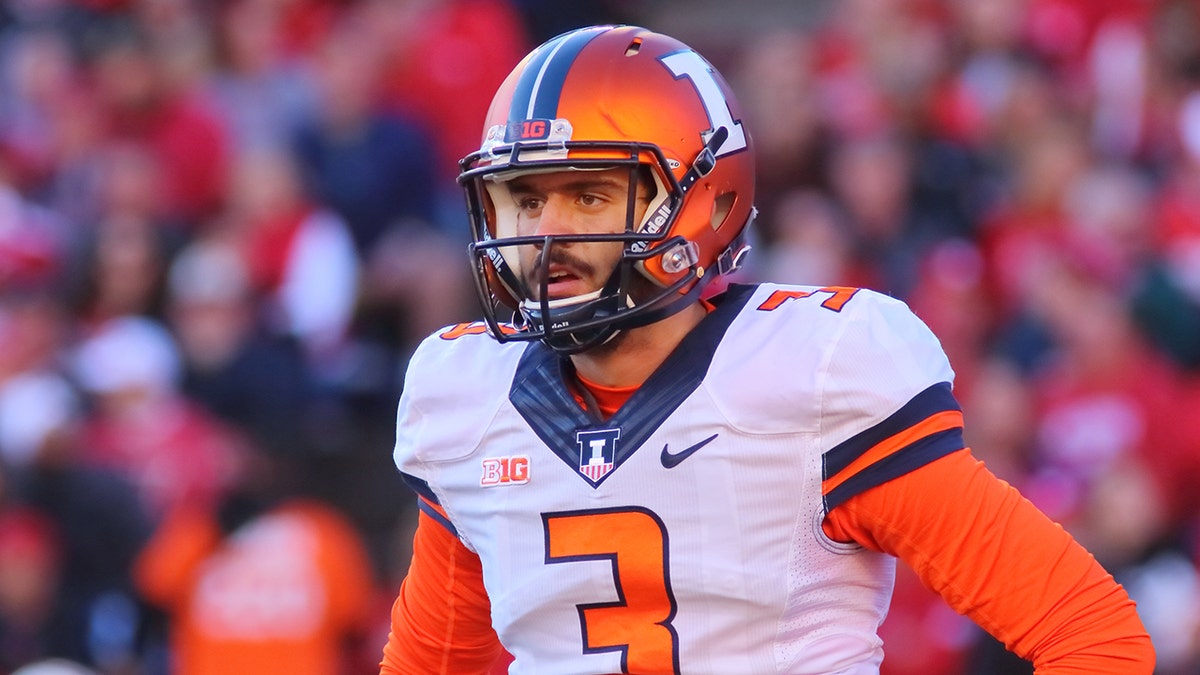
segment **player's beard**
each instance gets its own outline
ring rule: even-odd
[[[552,245],[544,251],[539,251],[525,268],[524,282],[529,290],[529,298],[540,297],[542,289],[542,277],[550,265],[543,266],[546,262],[545,255],[549,255],[549,264],[567,268],[573,275],[586,279],[599,279],[598,284],[607,284],[613,274],[621,274],[621,255],[615,258],[608,274],[601,278],[597,273],[598,266],[594,262],[595,256],[584,257],[575,252],[597,244],[581,244],[579,249]],[[632,271],[628,274],[629,284],[628,292],[635,305],[653,297],[658,292],[658,288],[653,282],[637,271]],[[619,350],[628,342],[630,329],[622,329],[604,342],[586,349],[589,354],[601,357]]]

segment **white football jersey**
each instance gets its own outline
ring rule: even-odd
[[[643,674],[877,674],[883,653],[877,630],[885,615],[893,584],[894,559],[824,537],[822,517],[846,499],[963,447],[960,422],[938,423],[959,413],[951,391],[952,371],[936,337],[902,302],[862,289],[761,285],[730,287],[707,317],[615,415],[604,421],[582,409],[563,382],[570,362],[540,343],[498,343],[483,333],[482,324],[455,327],[429,337],[413,356],[399,408],[395,461],[426,509],[480,556],[495,630],[514,660],[513,675],[638,673]],[[446,517],[423,504],[439,503]]]

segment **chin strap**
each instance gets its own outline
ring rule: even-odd
[[[701,178],[707,175],[715,168],[716,160],[716,153],[728,137],[729,133],[726,127],[722,126],[716,129],[685,174],[679,181],[679,189],[684,194]]]
[[[556,325],[569,325],[574,322],[584,322],[613,315],[620,310],[618,304],[623,296],[617,292],[621,284],[621,275],[618,269],[611,274],[604,287],[585,296],[578,296],[560,304],[553,304],[547,298],[546,280],[548,276],[547,270],[543,268],[542,275],[541,301],[521,303],[521,313],[526,323],[539,329],[542,333],[542,341],[560,353],[576,353],[604,343],[613,338],[618,329],[609,323],[582,330],[570,330],[556,329]],[[553,240],[548,236],[543,251],[543,266],[548,268]]]
[[[744,262],[747,255],[753,247],[747,243],[748,233],[758,214],[756,207],[751,207],[751,212],[744,227],[725,250],[718,257],[716,263],[718,275],[725,275],[733,272],[740,268]]]

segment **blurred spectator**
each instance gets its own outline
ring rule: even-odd
[[[456,211],[461,201],[453,180],[458,170],[458,161],[480,146],[480,122],[485,116],[494,91],[531,46],[524,23],[512,3],[501,0],[410,0],[400,3],[372,0],[365,3],[368,20],[380,34],[387,62],[382,97],[392,106],[417,118],[431,133],[433,154],[426,158],[439,194],[453,194]],[[452,222],[457,226],[460,218],[456,214]],[[582,3],[571,3],[573,10]]]
[[[1063,196],[1067,229],[1064,242],[1069,248],[1060,252],[1060,257],[1082,266],[1085,272],[1110,289],[1119,293],[1129,289],[1155,255],[1156,227],[1152,205],[1153,190],[1145,176],[1130,166],[1098,160],[1078,176]]]
[[[1051,359],[1036,381],[1038,406],[1034,424],[1037,431],[1036,476],[1040,485],[1026,484],[1031,498],[1082,541],[1104,563],[1113,571],[1131,563],[1165,534],[1171,496],[1163,491],[1178,453],[1173,451],[1168,430],[1178,417],[1179,381],[1163,359],[1143,345],[1118,297],[1102,284],[1071,267],[1054,265],[1046,267],[1030,289],[1031,310],[1049,329],[1054,345]],[[1134,507],[1124,496],[1135,494]],[[1165,482],[1153,483],[1155,475]],[[1108,511],[1116,508],[1122,517]]]
[[[336,675],[347,672],[369,672],[378,661],[378,645],[363,644],[377,600],[373,574],[360,534],[334,508],[306,496],[304,469],[296,459],[253,451],[243,458],[248,469],[240,483],[216,510],[184,507],[172,512],[138,559],[135,572],[139,588],[149,600],[164,608],[171,618],[172,672],[181,675],[240,673]]]
[[[5,346],[0,352],[0,391],[25,377],[38,381],[42,376],[56,374],[61,365],[60,360],[70,334],[71,316],[48,289],[41,287],[23,287],[18,284],[7,285],[4,293],[0,293],[0,340]],[[9,447],[0,450],[10,461],[29,452],[27,447]],[[9,420],[0,425],[23,424],[23,420]]]
[[[213,10],[210,4],[191,0],[136,0],[130,3],[129,13],[142,31],[154,55],[163,91],[170,96],[177,95],[185,97],[200,95],[212,73],[213,63],[212,27],[209,21]]]
[[[281,335],[292,336],[303,346],[311,367],[318,370],[336,355],[346,336],[358,293],[359,264],[351,234],[344,219],[306,194],[294,159],[286,150],[264,149],[243,151],[234,160],[228,182],[228,209],[217,227],[228,228],[228,234],[238,241],[254,292],[262,297],[268,313],[268,327]]]
[[[303,124],[295,141],[308,187],[314,197],[337,212],[347,222],[361,258],[369,260],[380,237],[391,228],[407,223],[428,227],[435,221],[435,174],[431,166],[435,156],[427,129],[381,105],[381,80],[385,63],[379,36],[365,23],[366,17],[351,13],[333,26],[314,54],[314,70],[320,103],[314,117]]]
[[[1146,133],[1145,107],[1148,87],[1146,75],[1147,55],[1147,36],[1138,24],[1145,19],[1141,17],[1127,16],[1104,21],[1098,28],[1089,51],[1088,65],[1091,77],[1089,88],[1093,93],[1092,145],[1106,157],[1133,158],[1142,150]]]
[[[74,424],[80,411],[75,391],[64,378],[51,371],[30,371],[7,378],[0,387],[0,461],[18,471],[37,464],[50,436]]]
[[[57,213],[26,201],[14,187],[7,182],[5,157],[0,152],[0,287],[12,289],[53,285],[63,271],[64,262],[70,242],[66,223]]]
[[[1008,194],[985,219],[980,228],[980,245],[985,257],[987,288],[1002,326],[1001,349],[1021,367],[1034,369],[1046,355],[1047,339],[1044,328],[1029,316],[1028,301],[1039,289],[1044,273],[1064,251],[1071,250],[1066,210],[1070,189],[1087,169],[1091,156],[1082,133],[1066,121],[1055,116],[1047,118],[1038,112],[1013,122],[1010,132],[1020,137],[1010,140],[1014,157]],[[1045,93],[1039,90],[1034,98],[1039,101]],[[1032,129],[1023,127],[1026,123],[1034,125]]]
[[[183,370],[182,391],[230,425],[246,433],[253,442],[276,453],[298,452],[313,440],[306,431],[311,387],[303,355],[293,340],[272,335],[264,328],[260,311],[260,297],[253,292],[246,263],[236,246],[217,237],[194,240],[176,259],[169,273],[167,312],[170,325],[178,339]]]
[[[95,404],[83,428],[84,453],[80,460],[92,466],[105,467],[124,475],[133,483],[147,513],[156,520],[173,508],[185,503],[214,504],[236,476],[237,449],[244,441],[179,392],[180,363],[177,346],[168,332],[154,320],[137,317],[121,317],[106,322],[80,345],[74,355],[76,377]]]
[[[289,147],[303,119],[312,118],[317,101],[312,78],[302,54],[295,53],[289,48],[287,32],[288,5],[272,0],[232,0],[216,8],[216,69],[206,83],[208,92],[229,133],[231,145],[238,148]]]
[[[1164,673],[1193,672],[1197,619],[1163,602],[1158,585],[1171,577],[1185,595],[1195,577],[1194,563],[1180,576],[1178,563],[1191,553],[1189,545],[1178,537],[1185,523],[1194,522],[1194,484],[1185,477],[1194,476],[1197,430],[1181,380],[1165,358],[1146,347],[1138,335],[1120,295],[1078,269],[1063,264],[1039,279],[1031,305],[1054,337],[1053,359],[1037,379],[1036,452],[1032,474],[1022,485],[1024,492],[1086,545],[1118,579],[1136,582],[1129,587],[1156,644],[1171,645],[1169,652],[1160,651],[1160,668]]]
[[[185,235],[180,223],[169,218],[164,202],[162,166],[149,148],[139,143],[119,141],[107,143],[93,149],[94,168],[103,172],[92,182],[95,191],[94,198],[86,208],[87,225],[77,231],[67,262],[65,278],[80,317],[90,322],[99,323],[114,317],[128,315],[161,316],[163,283],[167,264]]]
[[[46,518],[32,509],[8,508],[0,512],[0,667],[10,669],[45,655],[52,634],[51,621],[58,582],[58,567],[61,554],[57,534]]]
[[[179,229],[179,223],[171,221],[164,198],[165,193],[164,166],[151,148],[145,144],[135,141],[118,141],[107,143],[100,147],[99,159],[105,169],[97,184],[97,212],[93,223],[88,223],[89,227],[103,229],[109,222],[132,221],[144,223],[146,227],[154,227]]]
[[[391,442],[391,410],[398,390],[401,358],[382,344],[355,335],[336,355],[307,353],[296,337],[272,331],[262,315],[270,306],[252,286],[247,257],[229,231],[216,231],[197,239],[180,254],[170,272],[167,303],[169,322],[178,338],[183,367],[182,392],[240,432],[259,449],[284,456],[321,457],[322,497],[346,512],[367,539],[373,562],[381,572],[391,565],[390,539],[397,520],[407,509],[397,509],[394,498],[399,478],[389,470],[388,457],[374,450]],[[311,273],[302,278],[318,279]]]
[[[955,370],[955,392],[960,401],[971,396],[971,390],[986,358],[997,323],[985,284],[985,266],[983,257],[977,246],[970,240],[955,238],[941,241],[930,246],[916,264],[914,284],[909,293],[908,301],[914,312],[926,322],[938,337]],[[991,420],[983,420],[982,424],[992,424]]]
[[[409,228],[392,231],[378,243],[375,254],[364,271],[360,310],[356,331],[360,338],[393,350],[405,359],[421,340],[438,328],[455,323],[472,320],[475,315],[474,288],[463,261],[465,247],[455,246],[447,238],[425,230]]]
[[[475,317],[473,285],[461,262],[467,238],[461,190],[455,182],[458,160],[479,146],[479,124],[490,102],[490,94],[526,50],[525,28],[517,11],[505,0],[404,1],[364,0],[334,30],[319,56],[318,79],[326,93],[351,88],[353,106],[324,104],[315,125],[301,133],[300,149],[317,181],[316,192],[330,195],[331,202],[354,226],[356,213],[368,215],[357,203],[370,201],[376,210],[367,240],[356,234],[364,264],[358,309],[352,330],[355,342],[350,385],[357,395],[373,397],[373,406],[398,394],[404,361],[417,342],[438,327]],[[339,126],[365,129],[383,145],[373,148],[355,148],[359,141],[336,147]],[[332,174],[337,166],[366,167],[369,161],[386,168],[365,181],[357,178],[354,195],[347,187],[348,173]],[[347,78],[339,72],[363,61],[370,74]]]
[[[901,129],[911,133],[918,130],[916,115],[920,113],[948,63],[949,44],[943,24],[943,12],[935,3],[919,2],[898,3],[873,0],[850,0],[832,4],[830,15],[817,30],[821,52],[820,75],[817,91],[824,97],[824,113],[829,125],[842,137],[876,136],[891,129]]]
[[[777,239],[788,239],[790,213],[789,196],[793,190],[824,186],[823,166],[829,149],[829,137],[819,95],[815,95],[817,58],[812,36],[802,31],[781,29],[749,44],[741,55],[735,71],[736,79],[731,84],[737,88],[739,100],[744,106],[748,124],[753,129],[758,160],[756,201],[760,210],[757,235],[768,245],[774,245]]]
[[[1179,112],[1178,127],[1182,145],[1179,160],[1165,178],[1158,202],[1153,206],[1157,237],[1151,241],[1157,254],[1148,266],[1133,299],[1133,307],[1140,322],[1153,341],[1183,368],[1193,372],[1200,372],[1200,197],[1200,93],[1192,92],[1184,98]]]
[[[193,226],[217,209],[223,186],[227,147],[226,134],[214,112],[191,90],[173,91],[148,37],[134,24],[115,21],[96,30],[91,48],[88,73],[97,94],[97,102],[104,116],[106,133],[112,138],[142,143],[151,149],[161,169],[162,193],[169,216]]]
[[[885,292],[904,299],[915,283],[915,271],[921,255],[923,242],[918,239],[910,207],[910,172],[912,156],[901,140],[889,135],[849,138],[835,148],[829,161],[830,189],[844,215],[844,223],[851,236],[851,259],[856,273],[856,284]]]
[[[37,555],[27,562],[40,568],[40,577],[30,578],[10,569],[0,577],[26,586],[24,607],[29,633],[19,640],[28,651],[17,662],[7,661],[9,668],[37,657],[60,656],[100,666],[111,672],[134,667],[141,661],[141,635],[147,619],[133,594],[128,572],[134,556],[148,534],[148,522],[129,483],[116,474],[79,463],[79,424],[82,411],[73,389],[62,378],[46,372],[19,376],[6,382],[0,395],[0,443],[4,450],[12,499],[37,517],[38,529],[23,527],[17,531],[26,546],[18,550]]]
[[[77,239],[78,246],[70,262],[69,287],[74,295],[75,310],[82,323],[93,326],[118,317],[127,316],[161,317],[163,286],[167,267],[177,243],[170,232],[159,227],[154,222],[138,219],[115,218],[103,222],[101,226]]]
[[[797,188],[782,196],[776,204],[775,227],[772,241],[761,250],[755,250],[749,259],[749,272],[756,280],[816,285],[856,285],[858,274],[851,255],[852,240],[842,213],[828,196],[816,190]]]
[[[28,193],[39,194],[45,190],[57,167],[57,139],[55,120],[58,111],[74,98],[72,90],[81,86],[70,44],[62,33],[47,29],[11,33],[0,40],[0,114],[0,152],[9,155],[13,184]]]
[[[1027,47],[1056,67],[1058,79],[1068,86],[1086,86],[1088,59],[1098,40],[1102,40],[1104,31],[1116,23],[1140,24],[1146,21],[1155,3],[1149,3],[1138,0],[1029,0],[1025,12],[1028,35]]]
[[[1155,645],[1157,660],[1156,673],[1163,675],[1189,675],[1200,671],[1200,578],[1193,558],[1183,551],[1167,550],[1157,553],[1148,560],[1123,574],[1122,580],[1138,604],[1139,614],[1151,635]]]
[[[1019,488],[1034,468],[1035,456],[1035,432],[1034,423],[1036,404],[1032,385],[1012,363],[996,358],[990,358],[981,363],[975,374],[971,387],[961,395],[964,417],[969,423],[966,442],[976,456],[985,463],[991,472]]]

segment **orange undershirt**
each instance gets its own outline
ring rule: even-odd
[[[1150,640],[1126,592],[1071,536],[963,449],[847,500],[828,515],[823,526],[828,537],[896,556],[911,567],[927,587],[940,594],[953,609],[971,618],[1018,654],[1034,663],[1037,675],[1147,675],[1153,671],[1154,655]],[[380,670],[385,675],[482,675],[490,671],[502,651],[490,624],[490,607],[483,585],[479,560],[455,536],[423,513],[415,541],[413,564],[391,614],[393,625]],[[636,388],[604,388],[584,381],[604,415],[611,415]]]
[[[576,373],[576,377],[581,385],[586,388],[597,405],[602,416],[607,419],[612,416],[639,387],[637,385],[624,387],[610,387],[598,384],[584,378]],[[581,393],[572,388],[572,392],[577,403],[582,407],[587,407]]]

